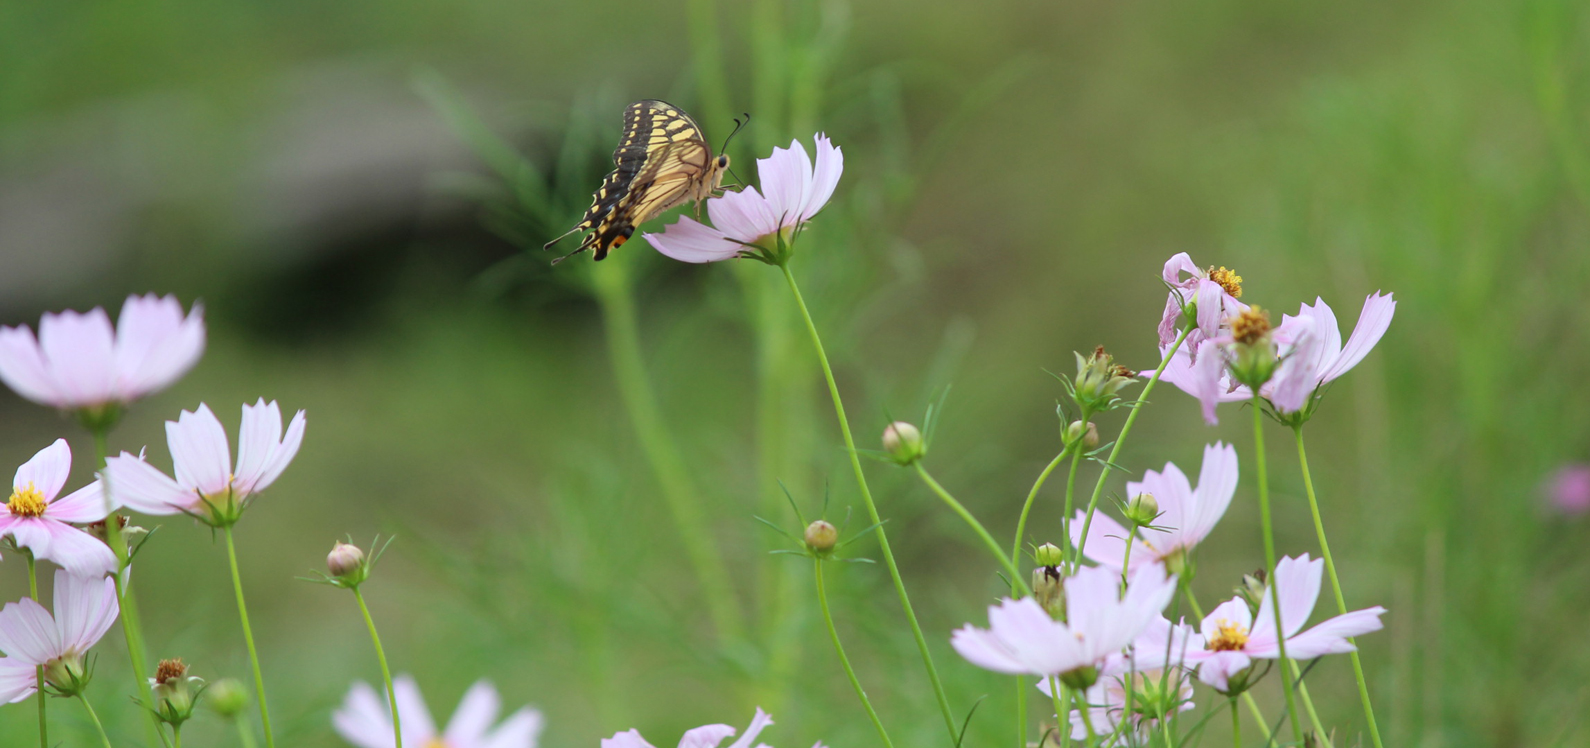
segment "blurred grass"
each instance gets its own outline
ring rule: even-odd
[[[4,319],[35,324],[40,310],[106,304],[151,288],[206,300],[212,349],[192,376],[134,409],[111,443],[167,461],[159,422],[205,400],[235,426],[237,404],[263,394],[311,414],[305,452],[239,528],[244,573],[285,745],[338,746],[327,717],[352,680],[377,677],[351,599],[296,581],[343,533],[400,535],[368,592],[397,670],[416,674],[440,718],[476,677],[494,678],[509,705],[534,702],[548,713],[547,745],[582,744],[635,725],[661,746],[691,725],[745,722],[755,702],[775,712],[772,744],[864,745],[872,737],[817,626],[806,567],[765,553],[781,540],[749,519],[754,512],[791,525],[771,480],[784,479],[808,509],[831,489],[836,512],[856,502],[809,356],[764,268],[685,267],[661,261],[638,242],[615,257],[649,280],[638,293],[652,383],[707,502],[759,639],[755,647],[719,652],[609,374],[599,317],[580,277],[603,267],[571,262],[552,273],[477,225],[505,231],[518,199],[475,208],[492,181],[458,146],[392,177],[421,197],[371,207],[357,201],[381,176],[309,184],[303,194],[350,210],[291,232],[271,228],[284,193],[259,189],[264,172],[295,154],[321,166],[402,118],[354,117],[367,98],[433,125],[418,142],[452,144],[452,133],[408,86],[416,65],[435,68],[542,170],[563,219],[583,208],[626,100],[659,95],[690,107],[717,140],[734,113],[753,111],[753,131],[734,152],[739,175],[752,179],[751,156],[821,127],[846,148],[847,177],[796,259],[864,440],[890,415],[915,416],[933,388],[954,381],[932,468],[990,527],[1010,528],[1027,485],[1058,447],[1049,369],[1068,368],[1071,351],[1103,343],[1132,366],[1152,364],[1160,262],[1176,250],[1244,274],[1250,300],[1282,312],[1321,294],[1348,324],[1367,292],[1395,291],[1400,313],[1380,349],[1336,387],[1308,432],[1317,480],[1350,605],[1386,604],[1388,630],[1361,641],[1389,746],[1576,745],[1586,740],[1586,527],[1540,509],[1539,479],[1561,461],[1587,459],[1590,238],[1590,11],[1570,1],[1278,5],[1239,0],[1149,5],[753,4],[716,8],[726,73],[718,94],[699,84],[686,7],[616,2],[217,6],[172,0],[156,5],[0,6],[0,183],[15,192],[130,206],[92,262],[58,263],[48,285],[11,288]],[[991,745],[1008,734],[1008,682],[964,665],[943,644],[1001,589],[969,537],[907,476],[877,466],[870,473],[957,709],[984,695],[968,744]],[[139,565],[141,603],[154,656],[183,655],[203,677],[246,673],[220,549],[188,521],[167,521]],[[867,687],[902,745],[940,742],[931,698],[881,569],[855,564],[830,575],[838,618]],[[1207,430],[1186,397],[1166,389],[1145,414],[1126,456],[1133,470],[1194,461],[1204,440],[1231,439],[1250,458],[1240,417]],[[1202,557],[1197,589],[1206,606],[1260,561],[1249,481]],[[15,464],[63,433],[83,461],[91,449],[68,423],[4,394],[0,464]],[[1314,550],[1297,471],[1283,441],[1271,445],[1283,551]],[[94,703],[128,746],[139,736],[117,636],[101,652]],[[1309,675],[1325,721],[1355,731],[1359,721],[1346,662],[1330,661]],[[34,734],[29,704],[0,707],[0,745],[26,745]],[[49,236],[7,234],[0,263],[35,263]],[[51,712],[65,745],[87,740],[77,706],[60,701]],[[189,728],[190,745],[226,745],[230,734],[206,718]],[[60,193],[51,176],[68,167],[88,172],[93,191]],[[1035,538],[1055,531],[1057,485],[1034,513]],[[16,564],[0,582],[6,600],[26,589]],[[522,242],[562,232],[520,222]],[[325,95],[303,97],[304,80],[328,81]],[[311,149],[317,132],[352,132]],[[476,168],[472,182],[439,175]],[[794,659],[766,660],[781,642]]]

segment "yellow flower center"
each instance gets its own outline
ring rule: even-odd
[[[1220,619],[1216,621],[1217,631],[1215,636],[1206,642],[1206,651],[1237,651],[1243,649],[1248,641],[1248,630],[1239,624],[1224,619]]]
[[[14,490],[7,503],[7,507],[13,515],[21,517],[41,517],[45,511],[47,504],[41,493],[30,482],[24,487],[14,487]]]
[[[435,737],[423,744],[420,748],[452,748],[440,737]]]
[[[1212,266],[1207,271],[1208,279],[1219,285],[1234,298],[1240,298],[1242,294],[1242,277],[1221,265],[1218,269]]]
[[[1255,304],[1236,316],[1230,318],[1230,326],[1233,338],[1239,343],[1246,345],[1256,345],[1268,335],[1272,329],[1268,313]]]

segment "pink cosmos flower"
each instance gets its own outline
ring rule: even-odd
[[[951,644],[964,658],[983,668],[1003,673],[1054,676],[1085,668],[1103,668],[1148,627],[1171,600],[1177,585],[1160,564],[1142,566],[1133,574],[1124,598],[1118,597],[1119,573],[1100,567],[1083,568],[1063,581],[1068,622],[1054,621],[1033,598],[1009,599],[989,608],[990,629],[984,630],[968,625],[954,632]]]
[[[678,743],[678,748],[717,748],[721,741],[736,734],[735,728],[725,724],[715,724],[695,728],[686,732]],[[742,735],[727,748],[750,748],[758,735],[774,721],[758,707],[753,719]],[[654,748],[637,730],[632,729],[601,740],[601,748]],[[822,748],[820,741],[815,748]],[[764,744],[757,748],[768,748]]]
[[[156,297],[152,295],[127,297],[114,330],[105,311],[97,307],[86,314],[70,311],[43,314],[37,337],[27,326],[0,328],[0,380],[30,401],[65,409],[75,409],[127,403],[170,386],[196,363],[205,348],[206,335],[201,308],[197,303],[185,317],[175,296]]]
[[[1248,307],[1235,298],[1241,293],[1241,278],[1225,268],[1201,268],[1192,262],[1189,255],[1184,252],[1175,255],[1164,264],[1162,278],[1171,289],[1158,331],[1161,346],[1166,349],[1176,340],[1182,317],[1182,309],[1185,304],[1196,304],[1196,329],[1190,332],[1182,347],[1188,350],[1191,359],[1196,359],[1199,344],[1206,339],[1217,337],[1226,319],[1239,313]]]
[[[816,165],[798,139],[788,149],[775,148],[770,158],[758,159],[758,172],[763,191],[748,187],[708,200],[707,208],[712,225],[708,226],[683,215],[660,234],[643,234],[644,238],[661,253],[674,259],[692,263],[714,262],[734,258],[748,251],[747,245],[758,245],[765,251],[775,251],[769,241],[781,236],[786,244],[798,230],[824,207],[832,195],[843,170],[843,152],[821,133],[815,135]]]
[[[0,659],[0,703],[16,703],[36,693],[35,667],[45,666],[47,683],[61,690],[72,690],[88,677],[83,657],[103,636],[119,615],[119,609],[113,581],[107,577],[76,576],[59,569],[54,576],[54,616],[35,600],[25,598],[0,610],[0,649],[6,656]]]
[[[112,551],[106,544],[68,523],[90,523],[104,519],[110,511],[103,498],[100,483],[94,482],[66,496],[57,498],[68,478],[71,466],[71,450],[63,438],[40,451],[18,469],[15,475],[9,501],[0,508],[0,537],[9,536],[17,546],[29,549],[35,557],[53,561],[75,575],[102,576],[116,569],[117,561]]]
[[[1367,297],[1356,325],[1344,347],[1334,312],[1318,297],[1314,306],[1301,305],[1299,315],[1286,315],[1274,334],[1282,347],[1283,362],[1262,392],[1281,413],[1293,413],[1305,409],[1317,388],[1342,376],[1367,356],[1389,327],[1397,305],[1391,295],[1378,292]]]
[[[1100,746],[1131,745],[1148,745],[1150,736],[1158,735],[1160,710],[1183,712],[1195,709],[1190,671],[1173,667],[1168,677],[1159,669],[1107,675],[1085,691],[1089,720],[1100,739]],[[1081,740],[1087,737],[1087,728],[1080,710],[1073,710],[1069,716],[1072,738]],[[1127,730],[1121,731],[1117,729],[1126,714],[1126,685],[1128,677],[1133,681],[1133,710]],[[1039,680],[1037,686],[1046,696],[1050,695],[1050,680]],[[1163,678],[1170,694],[1162,694],[1159,690]]]
[[[443,733],[439,733],[413,679],[406,674],[393,678],[393,691],[397,704],[404,745],[425,748],[535,748],[543,725],[542,713],[527,706],[515,712],[493,729],[500,707],[500,698],[492,684],[485,680],[478,681],[465,694]],[[394,748],[393,727],[388,702],[366,683],[357,681],[349,692],[342,706],[333,713],[333,724],[337,732],[348,742],[360,748]]]
[[[1084,547],[1087,556],[1103,566],[1119,572],[1125,562],[1134,570],[1146,563],[1162,563],[1176,569],[1180,558],[1207,537],[1226,510],[1234,494],[1238,476],[1238,460],[1234,447],[1218,442],[1205,448],[1198,486],[1195,490],[1180,469],[1168,462],[1163,473],[1146,471],[1142,481],[1127,483],[1127,496],[1149,493],[1155,498],[1161,513],[1151,526],[1139,528],[1143,539],[1133,538],[1130,559],[1125,558],[1127,530],[1104,513],[1095,514],[1085,545],[1081,543],[1085,512],[1080,512],[1070,525],[1073,544]]]
[[[1235,382],[1230,373],[1225,347],[1229,342],[1227,337],[1201,340],[1194,351],[1184,344],[1166,365],[1161,375],[1161,380],[1172,384],[1200,401],[1205,422],[1212,426],[1218,423],[1216,406],[1221,403],[1246,401],[1252,398],[1248,388]],[[1169,350],[1169,346],[1161,346],[1162,358]]]
[[[1232,678],[1248,668],[1254,659],[1275,659],[1280,657],[1279,640],[1275,628],[1275,586],[1270,585],[1255,617],[1242,597],[1235,597],[1217,607],[1201,623],[1201,633],[1186,650],[1185,663],[1190,667],[1197,667],[1200,680],[1223,692],[1227,691]],[[1277,563],[1275,576],[1283,596],[1280,608],[1288,659],[1302,660],[1355,650],[1347,639],[1383,628],[1379,617],[1387,610],[1378,606],[1333,617],[1305,631],[1300,631],[1312,612],[1319,593],[1324,563],[1305,554],[1297,558],[1283,558]]]
[[[304,411],[297,411],[283,436],[281,412],[276,402],[265,403],[261,398],[254,406],[243,405],[236,467],[234,472],[226,431],[207,405],[201,404],[196,412],[182,411],[177,422],[166,422],[168,445],[175,465],[174,481],[139,457],[125,452],[108,460],[105,472],[116,500],[130,509],[153,515],[192,514],[221,527],[235,522],[254,496],[273,483],[297,454],[306,425]]]
[[[1590,464],[1571,464],[1559,468],[1549,480],[1546,493],[1552,508],[1565,515],[1578,516],[1590,511]]]

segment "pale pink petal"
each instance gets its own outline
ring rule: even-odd
[[[1182,304],[1184,303],[1178,295],[1180,291],[1170,291],[1167,296],[1167,301],[1157,331],[1161,348],[1167,348],[1174,343],[1178,334],[1182,317]]]
[[[95,405],[115,399],[114,333],[109,319],[103,309],[97,307],[84,315],[70,310],[56,314],[45,314],[40,322],[39,339],[43,354],[52,372],[52,378],[66,406]]]
[[[1091,525],[1087,527],[1087,543],[1081,541],[1086,512],[1079,509],[1069,526],[1073,546],[1083,549],[1086,556],[1103,566],[1119,571],[1125,560],[1125,555],[1127,530],[1112,518],[1100,512],[1096,512]],[[1142,561],[1151,560],[1151,552],[1135,536],[1132,540],[1133,547],[1132,558],[1134,568]]]
[[[36,666],[22,661],[14,657],[0,657],[0,703],[19,703],[36,693]]]
[[[1019,659],[996,637],[986,630],[978,629],[968,624],[952,633],[951,645],[963,658],[976,665],[985,669],[1008,674],[1026,673],[1028,669],[1023,661]]]
[[[1268,585],[1258,612],[1255,617],[1250,639],[1257,641],[1271,641],[1276,638],[1274,613],[1275,589],[1279,586],[1283,629],[1288,636],[1297,632],[1306,622],[1315,604],[1320,588],[1323,560],[1310,560],[1308,553],[1296,558],[1284,557],[1277,562],[1274,577],[1275,584]]]
[[[735,734],[736,729],[730,725],[722,724],[714,724],[694,728],[685,732],[678,744],[679,748],[716,748],[722,740]]]
[[[1293,339],[1282,353],[1282,359],[1268,388],[1268,397],[1276,409],[1284,413],[1297,412],[1305,406],[1319,384],[1318,355],[1321,340],[1314,328],[1313,317],[1300,317],[1293,320],[1294,324],[1289,332]]]
[[[53,500],[62,488],[69,477],[71,465],[71,451],[65,439],[58,439],[37,453],[19,468],[15,474],[13,485],[16,489],[24,489],[30,485],[40,492],[46,501]]]
[[[1238,457],[1234,446],[1218,442],[1206,446],[1201,467],[1198,486],[1194,494],[1193,510],[1189,515],[1182,530],[1182,542],[1190,547],[1204,540],[1223,516],[1233,498],[1239,475]]]
[[[1355,649],[1347,639],[1382,629],[1383,625],[1379,617],[1387,611],[1379,606],[1351,612],[1327,620],[1287,640],[1287,653],[1289,658],[1308,659],[1328,654],[1346,653]]]
[[[403,675],[393,679],[393,691],[401,721],[402,734],[405,744],[421,745],[437,735],[435,725],[414,680],[409,676]]]
[[[1252,631],[1254,624],[1253,615],[1245,601],[1239,597],[1234,597],[1213,609],[1200,623],[1200,633],[1205,640],[1212,640],[1216,638],[1222,623],[1234,625],[1243,630]]]
[[[65,402],[54,382],[52,374],[31,329],[24,326],[0,328],[0,380],[23,397],[34,402],[63,408]]]
[[[201,404],[196,412],[182,411],[177,422],[166,422],[168,442],[175,468],[175,478],[180,485],[196,489],[206,495],[214,495],[226,489],[232,477],[230,449],[225,429],[207,405]]]
[[[512,714],[487,737],[480,748],[536,748],[539,736],[544,726],[544,718],[539,711],[526,707]]]
[[[1339,357],[1342,350],[1342,341],[1338,322],[1333,310],[1318,296],[1312,310],[1305,305],[1300,310],[1300,314],[1305,313],[1313,317],[1315,334],[1319,336],[1320,342],[1317,361],[1321,363],[1317,368],[1321,370]]]
[[[473,746],[482,741],[500,711],[500,700],[496,690],[489,681],[481,680],[471,686],[461,700],[448,724],[444,736],[449,743],[460,746]]]
[[[282,420],[279,406],[274,400],[267,405],[261,397],[255,405],[243,405],[238,442],[237,464],[235,470],[234,487],[239,493],[247,494],[253,491],[256,480],[270,461],[273,453],[279,448],[282,434]]]
[[[610,738],[601,739],[601,748],[655,748],[644,739],[637,730],[632,729],[627,731],[616,733]]]
[[[1214,653],[1198,665],[1198,679],[1219,691],[1226,691],[1231,676],[1246,669],[1251,663],[1250,656],[1239,651],[1224,651]]]
[[[343,739],[360,748],[390,748],[394,746],[392,725],[388,705],[371,686],[362,682],[354,683],[342,706],[332,714],[333,726]]]
[[[1339,377],[1355,366],[1370,352],[1388,329],[1394,315],[1396,304],[1391,294],[1377,293],[1367,298],[1356,325],[1341,353],[1321,375],[1322,381],[1329,382]]]
[[[1198,350],[1199,356],[1197,363],[1192,366],[1191,391],[1201,402],[1203,418],[1210,425],[1218,425],[1217,406],[1223,400],[1224,388],[1222,378],[1226,370],[1226,363],[1224,353],[1217,342],[1211,340],[1201,343]]]
[[[816,153],[815,168],[810,187],[800,218],[803,222],[809,220],[823,208],[832,196],[843,171],[843,156],[841,148],[833,146],[829,138],[821,132],[815,136]]]
[[[3,533],[11,536],[19,547],[28,548],[36,557],[52,561],[76,575],[102,576],[117,569],[117,561],[109,546],[83,531],[62,522],[44,517],[32,518],[17,518]]]
[[[727,748],[750,748],[758,735],[768,726],[773,724],[772,718],[759,707],[757,706],[753,719],[744,732],[736,741]]]
[[[306,419],[305,412],[300,410],[293,417],[279,446],[273,450],[258,476],[253,479],[252,483],[245,484],[246,492],[262,492],[277,480],[298,453],[306,428]]]
[[[191,312],[184,318],[180,303],[174,296],[157,297],[150,294],[144,297],[130,296],[125,303],[118,321],[116,345],[116,362],[120,388],[124,399],[134,399],[165,388],[182,376],[198,361],[204,351],[206,335],[201,305],[195,304]]]
[[[1144,630],[1132,643],[1132,659],[1122,661],[1128,664],[1130,670],[1142,671],[1160,669],[1169,665],[1180,665],[1189,651],[1203,646],[1193,627],[1185,624],[1173,624],[1161,615],[1147,625]],[[1107,673],[1114,676],[1122,673]]]
[[[1132,574],[1124,596],[1117,606],[1119,611],[1104,647],[1110,650],[1119,650],[1135,640],[1153,622],[1162,618],[1162,612],[1174,595],[1177,588],[1175,577],[1169,575],[1160,563],[1151,563],[1138,568]]]
[[[124,452],[118,456],[109,458],[104,472],[113,499],[117,504],[145,514],[156,515],[172,515],[193,507],[199,503],[199,497],[194,490],[185,488],[137,456]]]
[[[102,490],[102,482],[96,481],[66,496],[56,499],[47,506],[44,517],[58,521],[83,524],[101,521],[114,508],[107,506]]]
[[[792,140],[789,149],[775,148],[769,158],[758,160],[758,173],[759,181],[772,213],[778,219],[780,227],[797,224],[803,208],[803,199],[808,194],[812,176],[812,162],[804,146],[797,140]]]
[[[745,243],[760,243],[767,237],[779,232],[781,228],[780,216],[766,198],[753,186],[736,191],[730,191],[708,203],[709,216],[714,226],[729,239]]]
[[[1190,256],[1185,252],[1181,252],[1174,255],[1164,264],[1162,272],[1162,279],[1168,285],[1180,287],[1185,285],[1185,280],[1181,277],[1182,273],[1195,277],[1201,273],[1201,269],[1191,261]]]
[[[113,580],[102,576],[80,576],[61,569],[54,576],[54,600],[56,620],[62,646],[69,652],[84,653],[101,639],[115,621],[120,612]]]
[[[989,608],[990,633],[1001,643],[1003,648],[1025,665],[1025,672],[1044,675],[1061,673],[1091,663],[1080,642],[1070,634],[1065,624],[1055,622],[1031,597],[1018,600],[1005,600],[1000,604]]]
[[[45,608],[32,598],[24,598],[17,602],[7,604],[0,611],[0,652],[6,653],[12,661],[25,663],[36,666],[44,664],[62,654],[63,649],[54,619]]]
[[[642,237],[659,252],[675,260],[692,263],[709,263],[734,258],[743,249],[742,245],[729,240],[718,230],[700,223],[689,217],[681,215],[675,223],[670,225],[661,234],[643,233]],[[722,200],[720,198],[709,202],[709,208]]]

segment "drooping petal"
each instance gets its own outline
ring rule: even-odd
[[[371,686],[363,682],[356,682],[341,705],[332,715],[333,726],[343,739],[360,748],[390,748],[394,746],[392,725],[388,705]]]
[[[500,709],[500,700],[496,690],[489,681],[481,680],[472,685],[463,697],[448,723],[444,736],[451,745],[474,746],[482,741],[495,720]]]
[[[58,498],[48,505],[44,517],[58,521],[82,524],[96,522],[104,519],[116,507],[107,506],[100,481],[95,481],[66,496]]]
[[[616,733],[610,738],[601,739],[601,748],[655,748],[645,740],[637,730],[631,729],[627,731]]]
[[[1268,397],[1276,409],[1284,413],[1292,413],[1301,410],[1307,403],[1320,383],[1318,366],[1321,341],[1314,328],[1314,320],[1310,317],[1299,317],[1291,320],[1292,324],[1287,333],[1290,338],[1281,350],[1281,361],[1268,385]],[[1281,342],[1281,333],[1277,331],[1277,341]]]
[[[1192,394],[1200,400],[1203,417],[1208,425],[1218,425],[1216,408],[1226,394],[1222,379],[1226,371],[1226,362],[1223,350],[1216,341],[1206,340],[1198,346],[1198,361],[1193,365],[1191,375]]]
[[[1195,277],[1200,274],[1201,269],[1191,261],[1190,256],[1185,252],[1180,252],[1169,258],[1162,268],[1162,279],[1168,285],[1178,287],[1186,286],[1186,280],[1181,277],[1183,273]]]
[[[725,724],[713,724],[694,728],[685,732],[678,744],[679,748],[716,748],[722,740],[735,734],[736,730],[733,726]]]
[[[0,703],[19,703],[36,693],[36,666],[22,661],[14,657],[0,657]]]
[[[206,495],[216,494],[226,489],[232,477],[230,448],[225,429],[206,404],[201,404],[196,412],[182,411],[177,422],[166,422],[166,428],[169,448],[173,458],[176,480],[182,486],[196,489]]]
[[[703,263],[714,262],[733,258],[741,251],[742,246],[727,239],[721,231],[700,223],[689,217],[681,215],[675,223],[670,225],[661,233],[644,233],[643,238],[655,249],[666,256],[679,261],[693,263]],[[723,199],[719,198],[709,202],[709,210]]]
[[[187,317],[183,316],[180,302],[173,296],[158,297],[151,294],[144,296],[128,296],[118,319],[115,354],[119,393],[123,399],[134,399],[165,388],[185,374],[203,354],[206,338],[201,305],[195,304]]]
[[[66,652],[84,653],[101,639],[115,621],[120,612],[113,580],[105,577],[76,575],[60,569],[54,576],[54,599],[56,623],[60,633],[60,642]],[[99,542],[90,537],[91,542]]]
[[[1224,320],[1223,316],[1224,310],[1223,298],[1225,290],[1217,283],[1204,279],[1197,282],[1195,293],[1197,308],[1197,328],[1207,338],[1215,338],[1219,333],[1219,329]]]
[[[67,481],[71,466],[71,451],[65,439],[58,439],[37,453],[17,470],[13,483],[14,489],[24,489],[31,484],[48,501],[53,500]]]
[[[405,745],[411,744],[420,745],[436,736],[437,732],[430,713],[424,702],[420,691],[412,677],[404,674],[393,679],[393,694],[401,721],[401,731]]]
[[[1346,344],[1333,362],[1321,374],[1322,381],[1329,382],[1339,377],[1355,366],[1369,353],[1388,329],[1394,314],[1396,304],[1391,294],[1376,293],[1367,298],[1357,323]]]
[[[254,477],[251,483],[245,484],[246,492],[253,493],[263,491],[278,479],[295,457],[302,443],[306,427],[306,413],[300,409],[289,423],[281,442],[270,454],[259,475]]]
[[[1307,659],[1324,655],[1344,653],[1355,649],[1347,639],[1382,629],[1380,616],[1387,612],[1385,608],[1377,606],[1372,608],[1354,611],[1328,619],[1313,627],[1288,639],[1287,652],[1289,658]]]
[[[32,598],[24,598],[19,601],[7,604],[0,611],[0,651],[16,662],[21,662],[33,666],[42,665],[62,654],[63,649],[54,619],[45,608]]]
[[[804,206],[803,201],[811,188],[813,165],[804,145],[793,139],[789,148],[774,148],[771,157],[758,160],[758,178],[769,207],[780,227],[798,224]]]
[[[816,155],[815,168],[807,197],[800,218],[801,222],[808,221],[824,207],[831,197],[843,171],[843,158],[842,149],[833,145],[828,137],[821,132],[815,136]]]
[[[1086,556],[1103,566],[1119,571],[1126,560],[1125,556],[1127,531],[1111,517],[1100,512],[1096,512],[1091,525],[1087,525],[1087,538],[1085,543],[1081,540],[1087,512],[1079,509],[1069,526],[1073,545],[1083,549]],[[1152,559],[1151,552],[1138,538],[1132,537],[1132,560],[1134,568],[1140,563]]]
[[[62,522],[45,517],[32,518],[18,518],[0,533],[10,535],[19,547],[28,548],[36,557],[54,562],[73,574],[98,577],[117,569],[117,561],[109,546],[83,531]]]
[[[40,322],[39,341],[44,357],[48,362],[55,385],[62,398],[61,406],[70,407],[100,404],[116,399],[115,384],[114,333],[109,319],[103,309],[97,307],[84,315],[70,310],[57,314],[45,314]]]
[[[0,327],[0,380],[23,397],[34,402],[63,408],[65,403],[56,386],[51,372],[31,329],[23,327]]]
[[[771,717],[759,707],[757,707],[751,723],[735,742],[727,748],[750,748],[757,737],[766,727],[774,723]]]
[[[183,487],[138,456],[123,452],[119,456],[108,458],[105,470],[109,490],[113,500],[117,504],[145,514],[156,515],[172,515],[192,508],[199,503],[199,495],[192,489]]]
[[[540,712],[526,706],[512,714],[487,737],[480,748],[536,748],[540,734],[544,726],[544,718]]]

